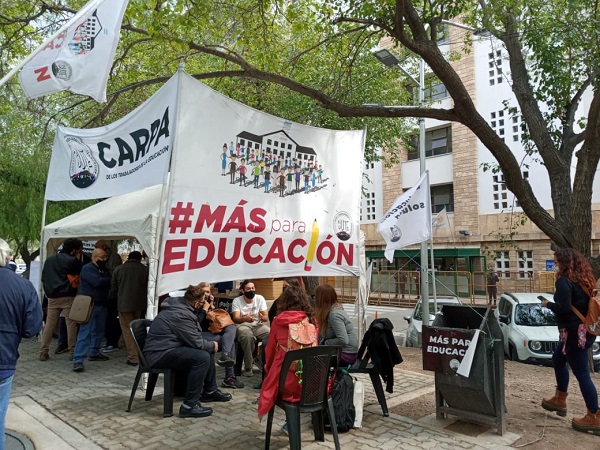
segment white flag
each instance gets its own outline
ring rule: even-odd
[[[434,231],[445,228],[449,228],[449,221],[446,208],[444,205],[444,208],[433,218],[432,222],[432,226]]]
[[[69,26],[27,63],[19,75],[19,81],[28,98],[33,98],[65,90],[89,96],[100,102],[106,102],[106,85],[119,38],[121,24],[128,0],[90,0],[71,20]]]
[[[432,237],[432,221],[430,201],[430,194],[428,172],[426,171],[421,177],[416,185],[398,197],[380,222],[377,230],[383,237],[387,245],[384,253],[387,260],[393,262],[394,250],[425,241]]]

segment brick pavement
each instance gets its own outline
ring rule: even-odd
[[[158,382],[152,401],[144,402],[144,392],[138,390],[130,413],[125,412],[136,369],[125,364],[126,356],[124,349],[110,354],[110,362],[85,362],[85,373],[74,373],[67,354],[52,355],[49,361],[41,362],[37,360],[39,344],[36,340],[23,341],[7,419],[7,428],[27,435],[39,450],[88,449],[198,449],[200,445],[220,449],[238,448],[259,449],[264,447],[265,422],[259,424],[253,402],[259,393],[250,386],[259,381],[259,375],[243,379],[247,387],[240,390],[230,390],[234,397],[231,402],[212,404],[215,413],[209,418],[198,419],[162,418],[163,398],[162,376]],[[501,437],[491,433],[474,437],[451,432],[444,429],[447,424],[436,424],[436,420],[416,421],[392,413],[388,418],[383,417],[368,377],[364,381],[366,388],[363,427],[340,435],[340,443],[343,450],[396,449],[495,449],[510,448],[506,445],[519,437],[511,434]],[[401,364],[395,374],[394,394],[386,394],[390,408],[426,393],[431,393],[434,388],[433,377],[401,370]],[[314,442],[309,415],[303,415],[302,430],[303,449],[334,448],[332,438],[328,433],[324,443]],[[288,448],[287,436],[279,430],[284,420],[284,411],[276,410],[271,445],[273,449]],[[173,410],[176,414],[182,399],[176,397]],[[222,369],[216,368],[219,384],[223,377]]]

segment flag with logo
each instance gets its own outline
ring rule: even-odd
[[[100,102],[106,102],[106,85],[119,38],[121,24],[128,0],[91,0],[69,21],[70,25],[60,33],[27,63],[19,75],[19,81],[28,98],[33,98],[65,90],[75,93],[89,96]]]
[[[395,199],[394,203],[381,220],[377,230],[382,236],[387,244],[384,254],[388,261],[393,262],[394,250],[403,248],[409,245],[424,242],[432,237],[432,220],[428,172],[426,171],[421,177],[416,185]]]
[[[432,222],[432,227],[434,232],[441,229],[448,228],[449,228],[449,220],[447,212],[445,205],[444,208],[437,214],[433,217]]]

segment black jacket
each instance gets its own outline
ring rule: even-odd
[[[77,276],[81,273],[82,263],[73,256],[64,252],[60,252],[57,254],[49,257],[45,261],[42,272],[42,281],[44,292],[48,298],[55,298],[73,296],[77,295],[77,288],[72,286],[67,275]]]
[[[384,382],[386,382],[386,392],[393,393],[394,378],[393,373],[394,366],[401,363],[403,359],[397,346],[392,331],[394,326],[389,319],[385,318],[375,319],[370,325],[364,336],[361,346],[358,352],[358,358],[362,360],[368,355],[364,353],[366,349],[373,365],[377,368]]]

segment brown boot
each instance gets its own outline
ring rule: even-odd
[[[572,418],[572,426],[575,430],[583,432],[591,432],[595,435],[600,436],[600,411],[592,413],[588,410],[586,415],[581,418]]]
[[[541,405],[545,410],[551,411],[555,411],[559,416],[564,417],[567,415],[567,403],[566,401],[568,394],[557,389],[553,398],[543,398]]]

